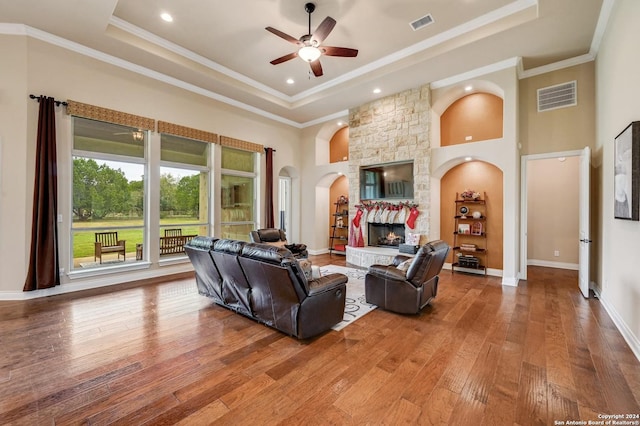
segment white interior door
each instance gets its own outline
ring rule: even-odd
[[[589,298],[589,288],[590,276],[589,272],[590,264],[590,245],[592,241],[590,237],[590,147],[585,147],[580,156],[580,180],[579,184],[580,188],[579,202],[580,206],[579,219],[579,287],[581,292],[585,298]]]

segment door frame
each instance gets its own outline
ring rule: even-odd
[[[527,192],[528,183],[527,179],[528,173],[528,162],[531,161],[545,159],[553,159],[563,157],[580,157],[584,151],[583,150],[577,150],[525,155],[521,155],[521,188],[520,192],[521,196],[520,201],[520,269],[519,279],[527,280],[527,260],[528,256],[527,247],[527,238],[528,216],[527,212],[528,202],[528,190]],[[575,179],[579,179],[578,175]]]
[[[278,186],[279,190],[278,205],[278,224],[280,228],[285,230],[290,239],[293,235],[292,226],[292,180],[290,176],[278,176]],[[282,211],[284,211],[284,223],[282,223]]]

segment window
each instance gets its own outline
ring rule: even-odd
[[[249,233],[256,228],[256,153],[226,147],[222,147],[221,162],[222,166],[221,183],[221,238],[234,239],[248,241]]]
[[[196,235],[209,235],[210,222],[209,195],[210,180],[209,157],[209,143],[166,134],[161,134],[160,200],[160,256],[185,256],[183,245]]]
[[[73,122],[73,165],[71,246],[72,250],[72,269],[96,268],[110,265],[143,260],[139,250],[144,239],[145,195],[145,146],[148,132],[134,128],[87,119],[74,117]]]

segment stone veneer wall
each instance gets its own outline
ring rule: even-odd
[[[413,230],[405,226],[407,232],[419,233],[423,236],[421,243],[425,242],[429,234],[430,184],[430,124],[431,92],[429,85],[401,92],[349,110],[349,195],[350,201],[350,218],[353,218],[356,210],[354,206],[360,203],[359,192],[359,166],[407,160],[414,160],[414,200],[409,200],[419,204],[419,215]],[[362,225],[362,231],[367,244],[367,227]]]

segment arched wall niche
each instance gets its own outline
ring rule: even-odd
[[[329,159],[330,163],[334,163],[344,161],[348,161],[349,145],[349,130],[348,125],[337,130],[332,137],[329,144]]]
[[[487,93],[504,99],[505,91],[497,84],[493,82],[485,80],[468,80],[451,86],[447,88],[447,90],[439,94],[438,98],[434,102],[432,106],[432,112],[439,116],[456,101],[468,95],[481,92],[482,93]],[[472,90],[466,90],[469,86]]]
[[[342,122],[335,121],[337,122],[330,122],[326,123],[319,129],[315,139],[315,165],[325,165],[331,163],[330,158],[330,150],[331,141],[335,134],[344,128],[344,124],[337,124]]]
[[[330,187],[329,202],[329,209],[327,215],[329,222],[329,226],[327,229],[327,243],[330,247],[331,242],[328,237],[332,235],[333,230],[332,225],[334,225],[334,215],[336,211],[336,206],[335,204],[340,196],[349,197],[349,179],[345,175],[341,175],[336,178],[332,183]]]
[[[486,195],[486,214],[487,220],[484,224],[487,237],[487,265],[489,269],[502,270],[503,266],[503,173],[501,169],[494,165],[484,161],[463,161],[448,169],[440,179],[440,235],[449,245],[453,244],[454,217],[457,213],[456,208],[460,206],[455,202],[457,194],[468,188]],[[447,261],[453,262],[451,253]],[[473,204],[468,206],[473,212]]]
[[[517,119],[519,82],[516,63],[505,63],[503,68],[488,72],[477,70],[476,77],[466,77],[462,75],[438,82],[432,83],[431,137],[432,143],[431,157],[432,189],[431,201],[435,211],[432,215],[431,229],[442,233],[442,237],[448,236],[453,231],[440,224],[448,217],[441,217],[440,204],[447,204],[440,199],[445,196],[445,192],[441,187],[441,179],[452,168],[463,163],[468,156],[474,161],[484,161],[497,167],[502,172],[502,194],[503,199],[502,224],[502,271],[489,267],[488,274],[502,277],[502,285],[517,286],[519,278],[519,207],[520,201],[518,180],[520,159],[517,140]],[[440,116],[455,101],[469,94],[479,92],[490,93],[503,99],[503,135],[499,138],[447,146],[440,146]],[[453,190],[453,197],[461,189]],[[471,85],[471,91],[464,90]],[[495,253],[490,256],[495,260]],[[495,242],[499,240],[490,237]]]
[[[309,251],[313,254],[319,254],[328,251],[329,235],[328,231],[331,225],[329,213],[333,206],[333,200],[331,196],[332,187],[337,180],[339,185],[339,179],[344,179],[348,188],[348,180],[342,172],[328,172],[318,178],[315,187],[315,199],[314,218],[303,218],[304,223],[303,226],[313,227],[314,244],[310,246],[316,251]]]
[[[477,92],[465,96],[452,103],[443,113],[440,117],[440,146],[448,146],[501,138],[503,137],[504,106],[502,98],[489,93]]]

